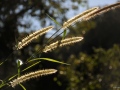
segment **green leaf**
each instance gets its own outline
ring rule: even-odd
[[[39,61],[35,63],[22,70],[22,72],[27,70],[32,67],[40,63],[42,61]]]
[[[66,35],[66,30],[64,30],[63,34],[62,39],[64,39]]]
[[[5,81],[0,80],[2,83],[0,84],[0,88],[1,88],[7,84],[3,82]]]
[[[19,74],[14,74],[16,75],[11,76],[8,80],[11,80]]]
[[[47,14],[48,17],[52,20],[58,25],[61,26],[61,24],[51,17]]]
[[[18,77],[20,77],[20,61],[18,59],[17,65],[18,73]]]
[[[26,89],[22,84],[18,84],[24,89],[22,90],[26,90]]]
[[[30,62],[38,60],[44,60],[57,63],[69,65],[71,65],[63,62],[61,62],[53,59],[47,58],[37,58],[27,61]]]

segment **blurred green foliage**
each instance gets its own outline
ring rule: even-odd
[[[68,88],[67,86],[66,90],[98,90],[105,90],[105,89],[109,90],[113,90],[115,86],[116,87],[119,86],[120,80],[119,82],[120,75],[118,74],[120,74],[119,70],[120,66],[120,47],[118,45],[114,45],[113,47],[107,50],[101,49],[103,48],[94,49],[95,54],[89,55],[84,53],[80,53],[78,57],[74,56],[76,55],[71,55],[68,60],[69,63],[71,63],[71,66],[66,68],[65,70],[61,70],[60,72],[67,78],[68,82]]]

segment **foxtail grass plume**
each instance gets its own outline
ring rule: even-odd
[[[25,46],[27,45],[32,41],[36,39],[40,36],[44,34],[53,28],[53,26],[48,26],[48,27],[40,29],[41,30],[36,31],[24,38],[19,42],[18,43],[16,46],[17,51],[18,50],[21,49]]]
[[[24,82],[30,79],[39,77],[40,76],[52,74],[57,72],[57,70],[55,69],[47,69],[43,70],[40,70],[26,74],[21,76],[16,79],[12,80],[10,83],[11,86],[14,87],[19,84]]]
[[[95,11],[99,9],[99,7],[94,7],[92,8],[87,10],[82,13],[81,13],[77,15],[72,18],[71,18],[67,21],[63,23],[62,29],[65,29],[74,23],[78,21],[84,17],[84,16],[93,11]]]
[[[58,47],[63,47],[61,46],[69,45],[80,41],[84,38],[82,37],[70,37],[72,38],[67,38],[60,41],[57,41],[47,46],[43,49],[43,53],[44,51],[45,53],[54,49]]]
[[[84,17],[85,22],[86,21],[91,19],[95,17],[104,13],[113,9],[119,8],[120,7],[120,3],[116,3],[111,5],[110,5],[103,8],[99,9],[96,11]]]

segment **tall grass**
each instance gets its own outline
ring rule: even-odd
[[[66,29],[70,26],[74,24],[79,21],[86,21],[90,20],[95,17],[102,14],[106,13],[108,11],[113,10],[120,7],[120,3],[117,3],[110,5],[100,9],[98,7],[94,7],[88,10],[87,10],[82,13],[77,15],[63,23],[62,27],[60,28],[63,29],[64,29],[63,32],[64,33],[62,37],[63,37],[62,39],[54,42],[53,43],[49,42],[46,43],[43,47],[38,50],[39,51],[41,51],[37,53],[47,53],[58,48],[59,47],[61,47],[72,44],[79,42],[83,40],[83,37],[79,36],[66,38],[65,35],[66,37]],[[15,86],[19,85],[25,90],[27,89],[21,84],[27,80],[30,80],[32,78],[36,78],[43,75],[47,75],[52,74],[57,72],[57,70],[55,69],[49,69],[41,70],[30,72],[24,75],[21,75],[21,72],[25,71],[40,63],[42,59],[43,60],[46,60],[51,62],[64,64],[68,65],[67,63],[61,62],[53,59],[40,57],[41,58],[35,58],[26,60],[26,64],[31,63],[29,62],[39,61],[27,67],[22,70],[21,71],[19,67],[21,66],[19,60],[17,64],[18,68],[17,67],[18,73],[8,78],[9,79],[5,81],[1,80],[0,88],[3,88],[4,86],[13,87],[15,88]],[[53,26],[48,26],[30,34],[24,38],[15,45],[16,49],[17,50],[24,49],[24,47],[28,45],[31,42],[44,34],[50,30],[53,29]],[[51,17],[49,16],[57,25],[59,23]],[[1,62],[0,66],[3,65],[5,64],[3,63],[9,59],[7,59],[3,62]],[[50,38],[54,35],[57,33],[54,33]],[[51,39],[54,40],[54,39],[55,38]],[[49,39],[47,40],[49,41]],[[58,30],[57,31],[58,33]]]

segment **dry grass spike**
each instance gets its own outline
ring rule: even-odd
[[[34,78],[36,78],[40,76],[52,74],[57,72],[57,70],[55,69],[46,69],[44,70],[40,70],[26,74],[21,76],[16,79],[12,80],[10,83],[11,86],[14,87],[19,84],[26,81],[27,80]]]
[[[120,3],[116,3],[111,5],[110,5],[100,9],[90,14],[84,18],[85,21],[89,20],[93,18],[106,12],[110,10],[115,9],[120,7]]]
[[[41,30],[36,31],[24,38],[19,42],[18,43],[16,46],[17,51],[18,50],[21,49],[32,41],[36,39],[40,36],[44,34],[53,28],[53,26],[48,26],[48,27],[40,29]]]
[[[67,38],[60,41],[57,41],[47,46],[43,49],[43,53],[44,51],[45,53],[54,49],[58,47],[60,47],[71,44],[81,41],[83,38],[84,37],[70,37],[72,38]]]
[[[65,29],[74,23],[80,20],[81,19],[86,15],[91,12],[95,11],[99,9],[99,7],[95,7],[90,9],[89,9],[85,11],[84,12],[77,15],[67,21],[63,23],[62,29]]]

